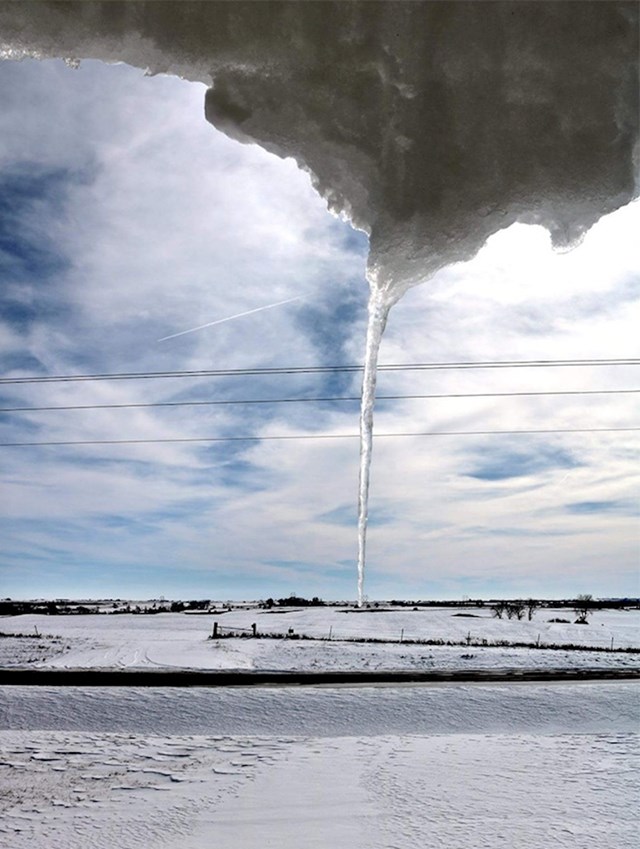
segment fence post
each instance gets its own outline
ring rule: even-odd
[[[332,638],[332,626],[330,626],[328,639],[331,640]]]
[[[400,643],[404,642],[403,641],[404,632],[404,628],[402,628],[401,631],[400,639]]]
[[[214,621],[213,626],[212,637],[213,639],[218,638],[218,625],[217,621]]]
[[[612,635],[611,641],[611,645],[610,650],[613,651],[614,643],[614,638]]]

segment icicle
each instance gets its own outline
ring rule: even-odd
[[[368,518],[368,503],[371,459],[372,453],[373,415],[377,374],[377,365],[380,346],[391,304],[380,291],[372,286],[368,306],[368,320],[361,399],[360,426],[360,459],[358,505],[358,606],[362,607],[364,599],[364,585],[366,537]]]

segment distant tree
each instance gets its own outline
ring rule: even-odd
[[[536,610],[540,608],[540,602],[535,599],[528,599],[526,603],[527,616],[529,621],[531,621]]]
[[[590,594],[580,594],[575,598],[573,605],[573,610],[577,617],[576,624],[588,624],[588,615],[592,612],[593,606],[593,596]]]
[[[521,620],[524,615],[526,604],[521,600],[514,600],[506,603],[506,611],[508,619],[517,618],[515,619]]]
[[[192,600],[186,603],[185,609],[190,610],[202,611],[207,610],[210,604],[210,600],[206,599],[207,600]]]
[[[505,601],[501,600],[494,603],[491,607],[492,612],[494,617],[497,618],[502,619],[506,609],[507,605]]]
[[[310,600],[306,598],[293,595],[288,596],[290,597],[278,599],[277,602],[278,606],[294,606],[298,607],[319,606],[323,606],[326,604],[323,600],[316,596]]]

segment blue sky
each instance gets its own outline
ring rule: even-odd
[[[203,120],[204,85],[88,61],[75,71],[59,61],[0,62],[0,359],[4,376],[352,364],[363,359],[367,238],[331,215],[295,163],[227,139]],[[246,443],[0,448],[1,508],[0,595],[17,598],[66,596],[251,598],[294,594],[355,598],[357,441],[258,441]],[[375,442],[366,592],[369,597],[456,598],[481,595],[638,594],[638,436],[632,433],[548,435],[380,439]],[[601,220],[576,250],[557,255],[543,229],[517,225],[495,235],[472,262],[453,266],[407,294],[392,311],[380,357],[387,362],[637,357],[640,298],[639,208],[637,203]],[[356,432],[357,403],[118,408],[48,412],[0,413],[0,441],[148,439]],[[375,427],[379,432],[637,426],[639,396],[622,394],[398,401],[379,404]],[[358,375],[341,374],[0,386],[0,407],[55,406],[358,395]],[[454,393],[637,388],[637,375],[632,367],[381,373],[380,394]],[[291,298],[299,300],[164,341],[165,336]]]

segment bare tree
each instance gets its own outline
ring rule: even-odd
[[[491,606],[491,609],[495,618],[502,619],[504,613],[506,609],[507,605],[505,601],[500,600],[495,603]]]
[[[525,609],[525,603],[521,600],[514,600],[507,603],[506,606],[507,617],[511,619],[515,617],[516,619],[521,620],[523,617]]]
[[[587,624],[589,615],[592,611],[593,607],[593,596],[590,594],[579,594],[574,601],[574,612],[578,618],[576,620],[576,624]]]
[[[539,601],[535,599],[527,599],[526,605],[528,620],[531,621],[536,610],[541,606]]]

